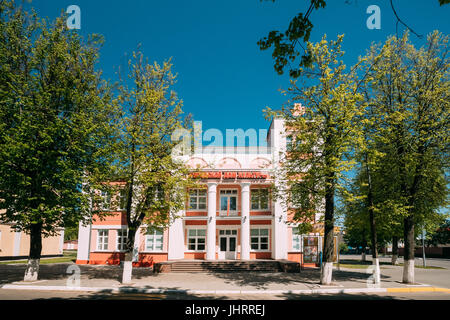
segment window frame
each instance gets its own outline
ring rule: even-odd
[[[238,216],[239,210],[239,200],[238,189],[236,188],[225,188],[219,190],[219,216],[224,217],[222,216],[226,216],[227,210],[223,211],[221,208],[221,203],[222,197],[226,197],[228,199],[227,202],[228,204],[228,200],[231,204],[231,197],[235,197],[236,199],[236,207],[235,211],[230,209],[229,213],[231,214],[228,216]],[[225,194],[222,194],[223,191],[232,191],[236,193]]]
[[[208,197],[207,193],[207,189],[203,188],[195,188],[191,189],[190,189],[188,193],[189,197],[187,207],[187,211],[197,211],[206,212],[207,210],[207,199]],[[191,192],[193,191],[195,190],[196,193],[195,196],[193,196],[196,200],[196,208],[191,208]],[[200,208],[199,209],[200,203],[199,199],[204,197],[205,199],[205,208]],[[205,195],[199,195],[199,191],[204,191],[205,193]]]
[[[121,211],[125,211],[126,209],[126,189],[120,189],[118,197],[118,210]]]
[[[270,244],[271,228],[269,227],[254,227],[250,229],[250,251],[253,252],[270,252],[271,250]],[[267,249],[261,249],[261,243],[262,245],[261,238],[263,237],[267,237]],[[258,238],[258,249],[253,249],[252,246],[252,238]],[[260,232],[262,230],[267,230],[267,235],[261,235]],[[258,235],[252,235],[252,230],[258,230]]]
[[[270,210],[270,195],[269,188],[267,187],[260,187],[256,188],[251,188],[250,191],[250,211],[263,212],[271,211]],[[263,209],[261,207],[261,190],[266,190],[267,192],[267,208]],[[257,192],[258,206],[257,210],[253,208],[253,202],[252,197],[253,199],[254,192]]]
[[[97,240],[96,251],[107,252],[109,251],[109,229],[97,229]],[[106,236],[100,234],[104,232],[106,232]],[[105,250],[104,246],[106,243],[106,248]],[[102,244],[102,246],[100,249],[100,244]],[[106,242],[105,243],[105,238],[106,238]],[[100,241],[101,240],[103,241]]]
[[[186,229],[187,233],[186,240],[186,252],[206,252],[207,231],[207,228],[202,227],[198,227],[192,228],[192,227]],[[204,239],[204,244],[203,244],[205,248],[203,250],[199,250],[198,247],[199,243],[198,242],[199,237]],[[190,246],[189,239],[194,238],[195,240],[195,244],[194,242],[195,248],[194,250],[193,250],[188,247]],[[203,230],[205,231],[205,235],[203,236],[199,236],[197,233],[199,230]],[[196,234],[195,236],[191,236],[190,233],[191,230],[195,230],[196,232]]]
[[[151,252],[164,252],[164,231],[154,229],[150,232],[152,233],[146,233],[144,239],[144,251],[142,251],[146,253]],[[161,249],[156,249],[157,238],[161,238]],[[149,249],[148,244],[150,238],[153,238],[153,248]],[[157,234],[155,233],[159,232],[162,234]]]
[[[116,232],[116,251],[120,252],[124,252],[125,250],[125,246],[128,235],[128,229],[124,228],[120,229],[117,229]],[[119,234],[123,232],[125,232],[125,236]],[[122,249],[120,249],[120,246],[122,246]],[[122,239],[122,242],[119,240]]]
[[[106,191],[101,191],[100,196],[101,196],[100,209],[103,211],[111,211],[111,204],[112,200],[110,192]]]

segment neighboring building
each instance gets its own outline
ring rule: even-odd
[[[298,234],[295,223],[290,225],[288,211],[279,202],[270,198],[270,188],[275,181],[274,177],[279,158],[286,150],[286,141],[283,119],[274,119],[269,129],[267,146],[247,147],[206,147],[190,156],[184,156],[186,165],[195,170],[205,187],[189,190],[189,200],[184,211],[177,213],[181,217],[162,232],[155,231],[150,234],[137,233],[134,255],[134,266],[151,266],[155,263],[170,260],[188,259],[223,260],[232,259],[286,259],[294,261],[316,264],[323,239],[319,235],[324,230],[317,225],[314,233],[307,235]],[[123,246],[127,232],[125,211],[112,208],[111,215],[102,220],[97,219],[92,225],[84,226],[80,223],[77,264],[119,264],[124,255]],[[317,223],[322,214],[317,211],[315,218]]]
[[[78,240],[68,240],[63,242],[65,243],[64,244],[63,249],[66,250],[77,250],[78,248]]]
[[[0,260],[25,259],[29,257],[30,241],[30,236],[22,232],[15,232],[9,224],[0,224]],[[59,235],[42,239],[42,257],[62,256],[63,252],[63,248],[64,230],[61,230]]]

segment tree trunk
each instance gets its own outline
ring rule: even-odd
[[[391,264],[394,265],[398,265],[398,238],[397,236],[393,236],[392,245],[392,257]]]
[[[334,247],[334,182],[334,175],[330,175],[327,179],[325,189],[326,189],[325,198],[325,214],[324,229],[323,264],[321,272],[320,283],[323,285],[327,285],[331,284],[332,280],[333,259]]]
[[[29,257],[24,277],[24,281],[28,282],[33,281],[37,281],[38,279],[39,266],[42,249],[42,224],[41,223],[37,224],[32,224],[30,232],[30,246]]]
[[[377,249],[377,241],[376,226],[374,218],[374,214],[373,209],[369,209],[370,214],[371,236],[371,240],[372,260],[372,264],[374,268],[374,282],[377,286],[380,282],[380,274],[379,259]]]
[[[367,231],[363,230],[362,248],[361,257],[361,261],[364,262],[366,261],[366,251],[367,243],[366,236],[366,232]]]
[[[414,222],[412,216],[408,216],[408,217],[404,219],[404,243],[405,241],[404,250],[404,260],[403,279],[403,283],[414,283],[414,253],[415,249],[414,228]]]
[[[127,241],[126,246],[126,250],[124,259],[123,263],[122,284],[130,284],[132,279],[132,263],[134,250],[134,246],[136,233],[136,229],[132,227],[130,227],[128,231]]]
[[[368,160],[366,154],[366,168],[368,180],[368,189],[367,202],[369,214],[370,229],[371,237],[372,262],[374,269],[374,282],[377,286],[380,282],[380,272],[378,254],[377,249],[377,238],[375,218],[374,215],[375,215],[373,207],[373,197],[371,179],[371,173],[369,167]]]

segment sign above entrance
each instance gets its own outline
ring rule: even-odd
[[[192,178],[211,179],[259,179],[263,180],[268,178],[269,176],[268,174],[259,172],[244,172],[238,171],[240,172],[232,171],[216,171],[212,172],[195,172],[191,173]]]

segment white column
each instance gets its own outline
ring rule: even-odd
[[[206,254],[206,260],[215,260],[216,242],[216,203],[217,183],[213,183],[208,183],[208,198],[207,202],[208,210],[207,231]]]
[[[250,260],[250,183],[241,183],[241,216],[242,220],[241,229],[241,260]]]
[[[272,259],[287,259],[287,226],[286,221],[287,219],[286,208],[283,208],[282,203],[284,199],[278,199],[274,201],[273,210],[273,216],[274,216],[272,228]],[[286,149],[286,140],[284,120],[281,118],[274,118],[271,136],[271,148],[274,165],[275,163],[274,178],[275,186],[279,188],[284,186],[280,185],[281,182],[276,175],[278,169],[277,167],[280,161],[283,160]]]
[[[91,224],[84,226],[80,220],[79,226],[78,241],[77,257],[77,261],[82,261],[87,263],[89,261],[90,249],[91,226]]]
[[[169,228],[168,243],[168,260],[184,259],[184,247],[185,249],[184,241],[183,218],[176,218]],[[183,215],[180,211],[177,216]]]
[[[273,242],[272,247],[272,255],[273,259],[287,259],[287,233],[286,214],[282,207],[280,201],[276,201],[274,207],[274,216],[272,232],[272,238]]]

